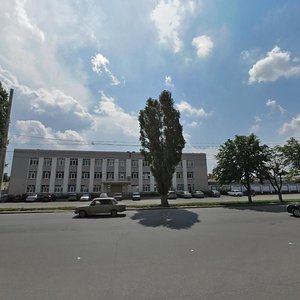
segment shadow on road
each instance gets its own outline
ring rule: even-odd
[[[285,204],[279,205],[274,204],[264,205],[258,204],[255,204],[251,205],[244,205],[228,206],[224,206],[224,208],[238,210],[250,210],[260,212],[280,213],[285,213],[287,212]]]
[[[114,218],[119,218],[126,217],[126,214],[120,214],[120,212],[117,216],[113,217],[110,215],[96,215],[88,216],[84,218],[81,218],[77,215],[73,216],[73,219],[99,219]]]
[[[144,226],[151,227],[164,227],[177,230],[184,229],[188,229],[192,227],[196,223],[200,223],[200,221],[197,214],[193,212],[187,210],[179,209],[161,209],[157,210],[139,210],[130,218],[133,220],[138,220],[138,223]]]

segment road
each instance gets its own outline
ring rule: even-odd
[[[145,210],[127,211],[124,215],[114,218],[104,216],[84,219],[74,218],[73,213],[0,215],[0,299],[24,300],[41,299],[45,300],[84,299],[124,299],[128,300],[159,299],[169,300],[230,299],[295,299],[299,298],[300,274],[300,263],[299,259],[300,247],[299,220],[286,213],[284,206],[264,206],[254,207],[250,207]]]

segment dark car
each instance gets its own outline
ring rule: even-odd
[[[204,198],[205,196],[203,192],[201,191],[196,191],[192,193],[193,198]]]
[[[291,203],[293,204],[289,204],[287,207],[287,212],[291,213],[292,214],[296,217],[300,217],[300,203]]]
[[[220,191],[216,190],[211,190],[207,192],[207,195],[211,197],[220,197],[221,193],[220,195]]]

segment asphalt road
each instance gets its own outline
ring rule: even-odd
[[[149,299],[188,300],[211,299],[299,299],[300,273],[300,233],[300,220],[291,216],[285,211],[285,206],[271,206],[219,208],[173,209],[129,211],[115,218],[105,216],[85,219],[74,218],[72,213],[0,215],[0,299],[24,300],[41,299],[45,300],[120,299],[133,300]]]

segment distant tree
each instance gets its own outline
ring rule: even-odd
[[[253,134],[246,136],[242,136],[236,135],[234,140],[228,139],[224,144],[220,146],[218,154],[216,155],[217,163],[217,167],[213,171],[214,176],[220,184],[226,184],[239,183],[243,184],[247,191],[248,195],[248,201],[252,203],[251,190],[251,184],[254,180],[259,172],[260,168],[267,159],[267,145],[261,145],[259,139]]]
[[[268,149],[268,158],[266,162],[262,166],[260,173],[260,178],[264,179],[269,181],[275,191],[278,195],[280,202],[283,202],[282,193],[282,188],[284,179],[290,174],[291,170],[290,166],[290,162],[283,152],[283,147],[279,146],[277,146]]]
[[[9,182],[10,178],[7,173],[4,173],[3,178],[3,182]]]
[[[291,171],[294,175],[298,175],[300,172],[300,143],[294,138],[290,138],[282,147],[282,151],[291,164],[292,169]]]
[[[2,144],[4,143],[4,139],[6,127],[6,124],[8,116],[8,104],[9,106],[8,98],[8,94],[4,88],[3,89],[2,84],[0,80],[0,143],[1,149],[6,145]]]
[[[175,168],[180,161],[181,160],[182,150],[185,144],[182,127],[179,121],[180,117],[179,111],[174,108],[174,103],[170,91],[163,91],[160,95],[158,100],[149,98],[144,109],[140,111],[139,118],[140,130],[141,152],[145,159],[149,162],[152,173],[156,181],[157,189],[161,197],[161,206],[169,206],[167,194],[172,184],[172,177],[175,171]]]

